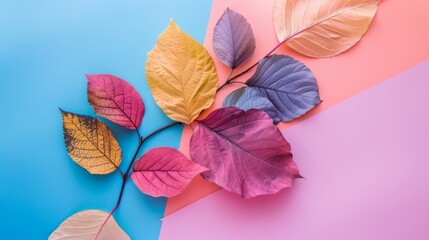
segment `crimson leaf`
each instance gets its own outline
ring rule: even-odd
[[[207,169],[191,161],[176,149],[167,147],[160,147],[149,150],[133,165],[133,172],[131,176],[133,181],[140,190],[145,193],[155,197],[163,196],[168,197],[172,197],[182,192],[182,191],[196,175],[206,170]]]
[[[137,129],[141,124],[145,109],[145,106],[139,94],[131,84],[120,78],[109,74],[95,74],[93,75],[86,75],[88,80],[88,100],[95,112],[97,114],[108,119],[113,122],[129,129]]]

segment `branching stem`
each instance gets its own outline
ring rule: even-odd
[[[118,208],[121,202],[125,187],[126,183],[130,176],[130,172],[133,165],[144,142],[153,136],[160,132],[173,126],[181,124],[180,122],[174,122],[167,125],[157,129],[152,132],[146,136],[145,137],[141,137],[141,135],[138,129],[136,129],[137,134],[139,138],[139,142],[132,159],[130,163],[127,168],[126,172],[124,174],[118,167],[117,169],[121,175],[122,177],[122,183],[119,195],[115,206],[109,214],[108,216],[103,223],[98,231],[95,239],[97,239],[99,234],[104,226],[108,220]]]

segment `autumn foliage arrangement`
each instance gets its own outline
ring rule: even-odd
[[[196,175],[200,174],[207,180],[215,183],[228,191],[246,198],[275,193],[291,186],[294,179],[301,177],[297,166],[293,159],[290,145],[276,126],[277,123],[291,121],[303,115],[321,102],[316,79],[310,69],[303,63],[289,56],[272,53],[283,44],[306,56],[320,58],[335,56],[347,50],[359,41],[368,28],[377,10],[380,0],[317,1],[313,0],[276,0],[273,13],[274,30],[280,42],[264,58],[236,74],[237,70],[253,56],[256,44],[252,29],[245,17],[227,8],[215,26],[213,40],[213,47],[218,59],[231,69],[231,75],[219,86],[218,77],[213,59],[204,47],[184,32],[172,21],[166,30],[160,35],[154,48],[149,52],[146,67],[147,81],[155,102],[173,122],[145,136],[141,136],[139,128],[145,113],[145,104],[136,89],[123,79],[109,74],[88,74],[88,100],[96,114],[125,128],[136,130],[139,144],[129,165],[121,170],[122,155],[120,146],[109,128],[97,118],[73,113],[61,109],[65,145],[71,159],[92,174],[108,174],[116,171],[122,178],[122,184],[117,202],[111,211],[87,210],[77,213],[68,218],[50,235],[48,239],[130,239],[111,216],[120,205],[125,185],[129,178],[145,194],[155,197],[171,197],[180,193]],[[140,150],[145,141],[160,131],[179,124],[193,124],[193,134],[190,143],[190,159],[174,148],[164,147],[154,148],[140,155]],[[222,108],[214,110],[205,119],[197,120],[202,111],[211,106],[218,91],[230,84],[240,84],[244,86],[232,92],[225,99]],[[256,67],[255,73],[246,81],[239,79],[247,72]]]

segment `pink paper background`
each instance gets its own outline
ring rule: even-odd
[[[407,239],[420,240],[429,239],[429,186],[429,157],[429,106],[429,60],[414,68],[331,108],[288,129],[283,133],[292,145],[294,156],[305,179],[297,180],[295,186],[276,195],[266,196],[245,200],[223,190],[218,191],[164,218],[161,232],[160,239],[280,239],[308,240],[319,239],[342,240],[381,239],[400,240]]]

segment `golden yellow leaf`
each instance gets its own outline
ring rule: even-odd
[[[120,146],[107,126],[97,119],[87,116],[75,114],[69,112],[61,111],[62,113],[64,139],[69,156],[78,164],[92,174],[107,174],[112,172],[117,169],[120,164],[122,159]]]
[[[146,74],[149,87],[156,102],[161,108],[167,116],[176,121],[189,124],[199,115],[202,110],[210,107],[214,100],[218,83],[216,70],[213,60],[207,50],[190,36],[185,33],[171,20],[168,28],[160,35],[154,48],[148,55],[148,59],[146,65]]]
[[[377,10],[378,5],[382,0],[275,0],[273,16],[275,31],[280,42],[290,38],[285,42],[291,48],[307,56],[320,58],[334,56],[345,51],[350,48],[359,41],[368,28]]]

